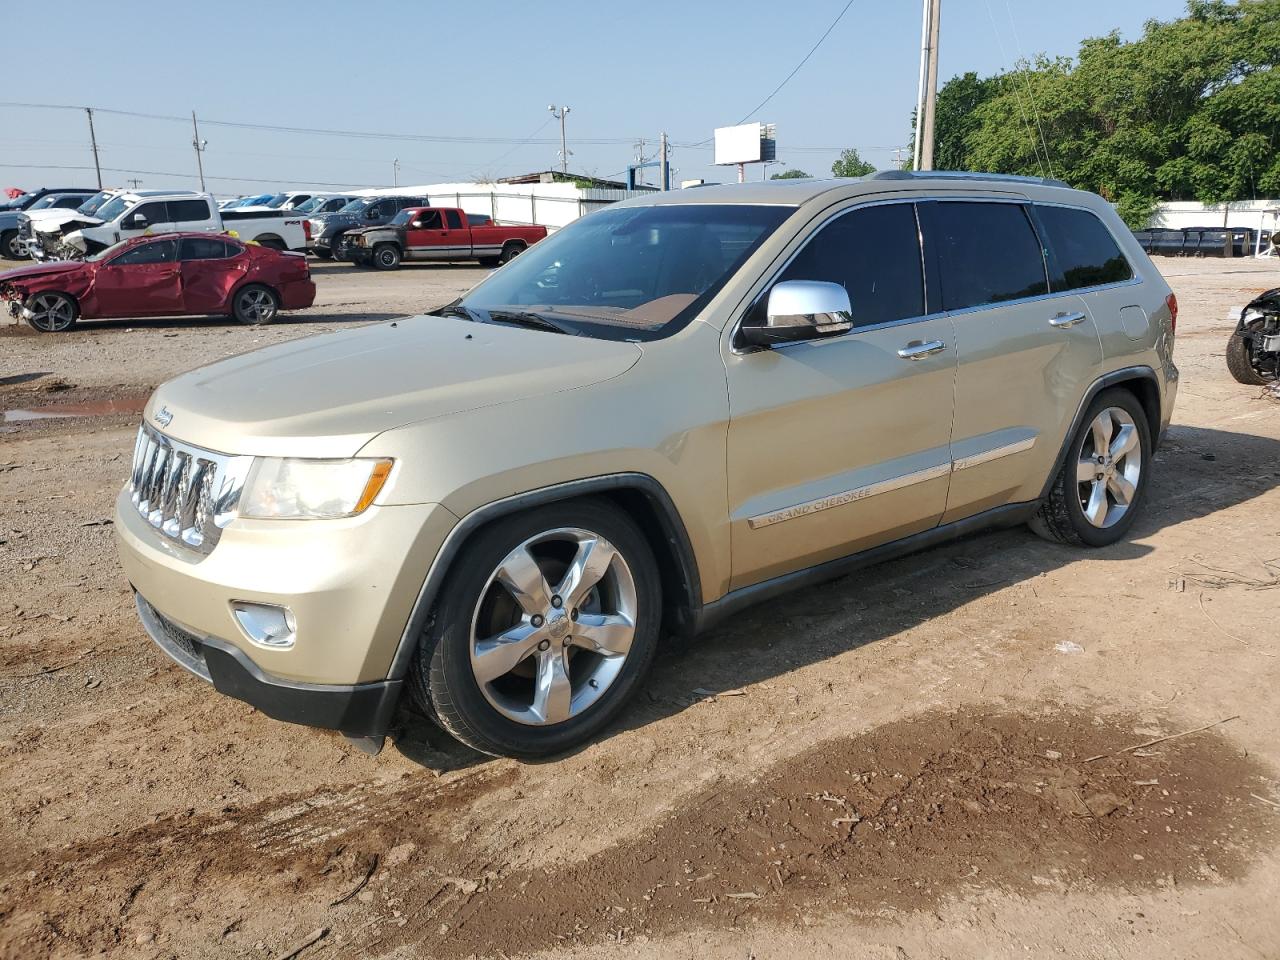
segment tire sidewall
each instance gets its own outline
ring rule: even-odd
[[[445,586],[433,628],[429,628],[413,669],[424,671],[434,708],[446,729],[483,752],[526,759],[537,759],[562,753],[592,738],[622,710],[647,672],[657,649],[662,608],[660,576],[645,536],[623,513],[597,500],[553,505],[501,520],[481,532],[463,549]],[[595,704],[568,721],[546,728],[518,723],[500,714],[487,700],[472,672],[470,653],[472,617],[481,592],[501,560],[519,544],[541,532],[561,527],[581,527],[602,535],[624,556],[636,584],[638,605],[635,634],[630,653],[621,673]],[[448,718],[455,713],[469,729],[462,731],[452,729]]]
[[[25,259],[18,251],[10,249],[10,245],[16,241],[18,237],[18,230],[10,230],[0,233],[0,257],[11,260],[18,261]]]
[[[382,270],[392,270],[399,267],[401,260],[400,252],[393,244],[385,243],[374,248],[372,255],[372,260],[375,267]]]
[[[1109,546],[1124,538],[1142,510],[1151,473],[1153,450],[1149,422],[1141,404],[1128,390],[1104,390],[1091,402],[1071,443],[1062,472],[1063,493],[1068,520],[1083,544],[1093,547]],[[1142,465],[1133,501],[1125,515],[1111,527],[1099,528],[1092,525],[1085,516],[1080,502],[1075,481],[1075,467],[1093,420],[1106,408],[1124,409],[1132,418],[1137,428],[1142,457]]]

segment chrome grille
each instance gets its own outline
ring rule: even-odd
[[[140,515],[167,538],[201,554],[208,554],[215,547],[222,529],[234,518],[238,499],[253,458],[225,455],[186,444],[166,436],[143,423],[136,439],[130,483],[131,500]]]

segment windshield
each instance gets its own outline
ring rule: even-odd
[[[575,333],[614,340],[651,340],[664,338],[682,329],[725,283],[757,247],[793,210],[788,207],[738,204],[677,204],[669,205],[610,208],[586,216],[529,249],[458,301],[459,306],[486,311],[544,314]]]
[[[325,201],[325,198],[319,197],[312,197],[293,209],[300,213],[308,213],[316,211]]]
[[[402,210],[389,222],[389,225],[407,225],[420,210],[414,208]]]
[[[77,208],[76,212],[85,215],[92,215],[107,199],[111,195],[109,191],[104,191],[96,194],[85,201]]]
[[[117,196],[104,203],[99,209],[96,216],[105,222],[111,222],[122,213],[131,205],[131,201],[122,196]]]
[[[61,197],[50,194],[38,200],[31,205],[27,210],[34,210],[45,209],[53,206]]]
[[[338,213],[354,213],[362,211],[368,205],[373,202],[373,198],[362,197],[353,199],[341,208]]]
[[[282,206],[288,198],[289,194],[277,194],[266,201],[265,206],[273,208],[278,208]]]

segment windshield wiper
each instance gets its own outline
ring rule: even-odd
[[[440,308],[435,311],[436,315],[448,317],[457,317],[475,322],[484,322],[478,311],[477,311],[459,304],[453,303]]]
[[[540,314],[532,312],[503,310],[488,310],[489,318],[493,321],[549,331],[569,335],[576,335],[577,332],[566,326],[559,324]]]

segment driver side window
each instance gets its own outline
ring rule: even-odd
[[[152,226],[165,221],[165,204],[158,202],[142,203],[137,207],[126,217],[126,221],[131,224],[137,222],[138,218],[144,219],[147,226]]]
[[[436,210],[422,210],[414,219],[414,225],[419,229],[439,229],[441,225],[440,211]]]
[[[167,239],[139,245],[121,254],[111,261],[111,266],[139,265],[165,263],[175,261],[177,242],[172,239]]]
[[[868,206],[850,211],[824,226],[787,266],[778,280],[816,280],[840,284],[850,295],[854,328],[925,315],[923,271],[918,227],[914,205],[909,202]]]

